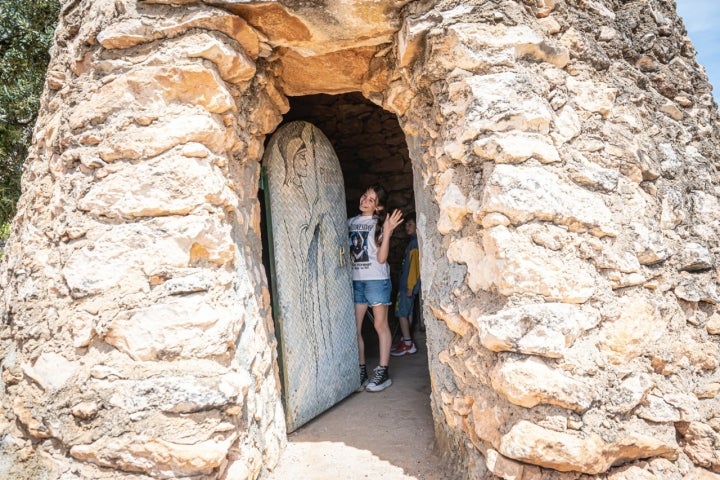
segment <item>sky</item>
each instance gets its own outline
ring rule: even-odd
[[[716,101],[720,101],[720,0],[676,0],[677,10],[682,18],[689,35],[697,52],[697,61],[704,66],[713,87],[713,95]]]

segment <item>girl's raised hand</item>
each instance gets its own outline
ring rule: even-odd
[[[403,222],[402,213],[400,210],[396,209],[385,219],[385,225],[391,233],[398,225],[399,225]]]

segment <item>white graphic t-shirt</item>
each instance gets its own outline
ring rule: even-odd
[[[358,215],[348,220],[349,240],[350,252],[352,264],[352,278],[357,281],[374,280],[382,280],[390,278],[389,266],[387,262],[383,264],[378,263],[377,258],[378,249],[375,239],[375,231],[377,220],[372,216],[366,216]]]

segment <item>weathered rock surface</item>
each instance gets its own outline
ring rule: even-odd
[[[517,423],[501,440],[500,452],[508,457],[561,471],[575,471],[590,474],[596,474],[607,471],[610,466],[617,462],[659,456],[677,458],[676,446],[652,438],[629,436],[615,442],[607,443],[596,435],[590,435],[585,437],[570,433],[555,432],[524,421]]]
[[[538,355],[553,358],[561,358],[582,332],[596,326],[599,321],[599,313],[592,311],[584,311],[573,305],[561,303],[546,303],[544,304],[529,305],[508,309],[494,315],[487,315],[472,319],[479,332],[480,340],[484,347],[494,351],[512,351],[532,355]]]
[[[274,465],[286,439],[268,276],[264,267],[258,182],[265,139],[286,117],[294,96],[354,92],[370,102],[306,100],[330,133],[337,124],[358,131],[356,144],[339,139],[337,146],[375,160],[345,166],[354,190],[379,179],[390,185],[392,206],[417,210],[434,418],[438,443],[469,478],[566,480],[577,478],[692,480],[718,478],[720,449],[718,241],[720,230],[719,135],[717,105],[672,1],[390,2],[335,0],[323,3],[216,0],[84,0],[64,2],[32,149],[24,168],[23,193],[0,269],[1,304],[0,477],[17,479],[154,478],[256,479]],[[375,116],[372,104],[387,111]]]
[[[591,386],[584,382],[570,377],[555,369],[538,359],[530,358],[519,360],[508,358],[498,363],[490,374],[491,382],[493,389],[505,396],[510,402],[527,408],[531,408],[539,404],[549,404],[575,411],[582,412],[589,408],[596,395]]]

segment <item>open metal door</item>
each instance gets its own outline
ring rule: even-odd
[[[354,392],[359,383],[356,331],[352,295],[352,284],[348,258],[344,184],[338,159],[329,141],[317,127],[306,122],[291,122],[278,129],[271,138],[263,159],[263,167],[266,174],[266,209],[270,217],[268,224],[271,235],[272,266],[274,315],[280,350],[279,354],[287,429],[292,431]]]

